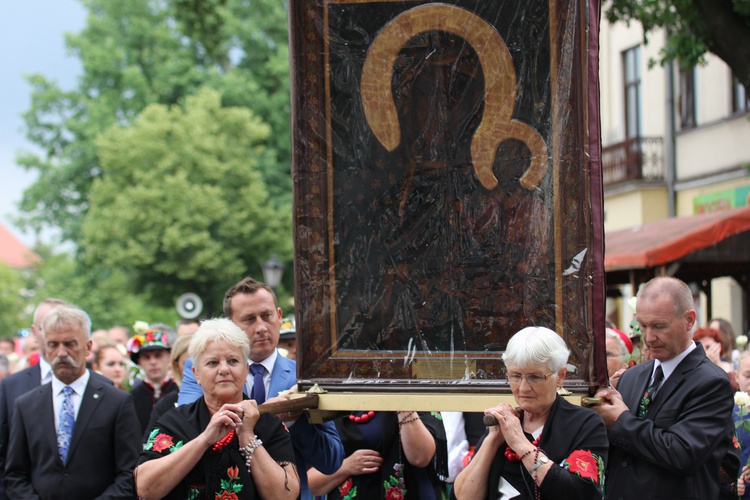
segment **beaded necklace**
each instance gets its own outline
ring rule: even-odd
[[[235,431],[233,429],[211,447],[213,451],[218,451],[222,449],[228,445],[233,439],[235,435]]]
[[[519,461],[520,458],[507,444],[505,449],[504,454],[507,459],[512,462]],[[538,447],[538,444],[541,438],[542,434],[540,433],[538,437],[531,443],[535,448]]]
[[[355,414],[350,414],[348,417],[351,421],[357,424],[366,424],[373,419],[376,413],[375,411],[369,411],[358,416],[353,415]]]

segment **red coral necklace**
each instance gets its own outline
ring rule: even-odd
[[[233,429],[211,447],[213,451],[218,451],[222,449],[228,445],[233,439],[235,435],[235,431]]]
[[[507,444],[505,449],[504,454],[507,459],[512,462],[519,461],[520,459],[519,455],[512,450]],[[531,443],[534,447],[538,447],[538,444],[541,438],[542,434],[540,433],[538,437]]]
[[[374,417],[376,413],[375,411],[369,411],[358,416],[353,415],[355,414],[350,414],[348,417],[351,421],[357,424],[366,424],[371,421]]]

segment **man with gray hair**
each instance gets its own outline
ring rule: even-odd
[[[45,351],[53,372],[52,381],[18,398],[15,405],[15,417],[12,422],[6,462],[5,486],[9,499],[35,496],[46,499],[81,498],[132,499],[135,494],[133,472],[140,449],[139,424],[130,395],[94,377],[86,368],[86,357],[91,347],[91,323],[87,314],[79,308],[65,305],[56,307],[45,315],[42,324]]]
[[[32,324],[30,328],[31,334],[37,339],[40,349],[39,363],[9,376],[0,383],[0,473],[4,478],[5,463],[10,422],[13,420],[15,403],[16,399],[22,395],[43,384],[50,382],[52,378],[52,369],[45,356],[45,350],[41,327],[42,321],[46,314],[54,308],[65,305],[70,305],[66,301],[56,298],[47,298],[40,302],[33,313]],[[3,481],[0,481],[0,500],[7,500]]]
[[[597,393],[605,402],[593,408],[601,415],[607,428],[610,442],[606,495],[608,499],[682,498],[719,498],[721,462],[728,477],[738,478],[739,455],[733,456],[734,425],[732,416],[733,392],[727,374],[707,358],[703,348],[692,340],[691,332],[696,320],[691,289],[683,282],[672,277],[657,277],[645,284],[638,292],[635,318],[640,327],[645,345],[655,359],[628,369],[621,377],[617,390],[610,388]]]

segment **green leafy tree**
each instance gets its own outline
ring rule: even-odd
[[[17,220],[23,227],[37,229],[49,224],[60,229],[64,239],[80,245],[82,223],[91,204],[89,193],[93,180],[101,176],[102,170],[95,143],[97,135],[111,125],[127,125],[149,104],[177,104],[206,84],[221,92],[224,105],[247,107],[272,127],[272,133],[267,135],[261,171],[271,195],[268,202],[280,210],[291,210],[288,51],[284,2],[276,0],[81,0],[89,14],[86,26],[81,33],[66,36],[66,47],[82,62],[83,74],[76,89],[64,91],[54,82],[39,74],[28,77],[32,87],[32,106],[24,116],[29,140],[41,149],[41,153],[27,153],[18,158],[19,164],[38,173],[38,179],[24,194],[21,205],[24,215]]]
[[[1,262],[0,263],[0,337],[11,337],[15,335],[19,329],[30,325],[30,303],[27,294],[23,293],[27,290],[25,280],[21,270],[12,268]]]
[[[64,91],[40,74],[29,77],[32,88],[32,107],[25,115],[29,140],[41,148],[42,154],[26,154],[17,159],[20,164],[39,173],[39,178],[24,194],[20,208],[26,215],[20,220],[34,229],[46,224],[60,229],[64,239],[79,244],[82,219],[89,206],[88,194],[92,181],[101,174],[94,141],[100,132],[114,123],[127,124],[147,105],[154,102],[175,103],[206,78],[186,47],[181,43],[180,35],[169,21],[168,13],[159,2],[144,0],[115,1],[107,0],[87,0],[82,2],[89,12],[87,24],[81,33],[66,36],[66,44],[71,53],[80,59],[84,70],[76,90]]]
[[[112,269],[101,266],[93,266],[85,264],[64,253],[54,255],[49,253],[37,271],[35,293],[37,302],[43,298],[54,297],[63,299],[84,309],[91,317],[93,329],[108,329],[116,325],[131,326],[136,320],[143,320],[151,323],[160,322],[174,324],[178,318],[176,310],[172,307],[156,305],[144,291],[137,288],[126,272],[121,269]]]
[[[268,191],[257,166],[263,156],[263,143],[270,129],[247,109],[222,107],[219,93],[206,89],[187,99],[184,107],[151,104],[129,127],[113,126],[103,133],[97,142],[103,173],[93,184],[90,194],[91,207],[85,218],[83,247],[87,263],[132,271],[138,286],[158,305],[171,304],[179,293],[190,291],[198,294],[219,310],[220,300],[226,288],[250,270],[260,270],[260,263],[268,257],[271,249],[288,259],[292,251],[288,235],[291,231],[291,212],[278,212],[268,202]]]
[[[220,160],[246,169],[253,163],[254,175],[262,177],[267,195],[264,201],[275,213],[253,220],[253,235],[275,233],[279,238],[258,241],[256,246],[242,240],[235,249],[215,248],[219,261],[232,264],[214,277],[213,292],[223,296],[224,286],[246,274],[260,274],[255,260],[264,260],[273,252],[291,263],[291,201],[289,107],[289,84],[286,1],[268,0],[80,0],[88,12],[86,27],[79,33],[66,35],[67,50],[82,63],[83,72],[75,88],[66,91],[41,74],[31,75],[32,105],[24,116],[29,140],[40,152],[22,154],[17,163],[38,174],[37,181],[24,192],[18,223],[29,230],[50,226],[61,229],[62,241],[73,242],[75,254],[65,279],[56,275],[55,280],[81,283],[81,288],[98,289],[102,307],[124,316],[114,319],[102,312],[101,321],[128,324],[130,306],[116,287],[139,295],[131,309],[142,309],[144,297],[156,298],[158,304],[168,304],[177,292],[207,290],[207,275],[191,281],[181,264],[210,259],[206,254],[189,255],[197,237],[190,225],[169,227],[169,241],[185,238],[190,247],[171,254],[171,246],[158,255],[158,267],[136,262],[132,268],[127,258],[98,258],[99,246],[89,250],[84,246],[97,238],[89,232],[85,240],[83,228],[90,209],[103,214],[114,209],[96,204],[112,200],[100,192],[96,198],[90,198],[94,182],[114,173],[107,172],[96,139],[112,125],[126,129],[149,105],[182,106],[186,98],[207,87],[219,91],[223,107],[245,107],[271,127],[271,132],[254,136],[253,162],[246,161],[247,151],[241,148],[224,149]],[[188,196],[179,203],[162,205],[158,217],[182,221],[195,202]],[[98,317],[98,305],[70,298],[76,294],[57,294],[92,310]],[[163,192],[183,187],[176,174],[168,187],[156,182],[149,187],[160,186]],[[229,219],[247,220],[242,206],[237,206],[234,213],[223,214]],[[257,250],[258,256],[237,258],[229,256]],[[116,282],[118,286],[96,288],[97,281]],[[137,241],[137,236],[119,232],[124,241]],[[291,290],[292,273],[287,272],[283,283]],[[140,174],[131,171],[131,178],[140,183]],[[152,164],[142,162],[138,164],[148,171]],[[163,262],[169,256],[180,260],[171,263]],[[180,174],[192,179],[193,170]],[[282,285],[281,299],[289,298]],[[235,159],[227,156],[234,153],[245,155]],[[239,268],[235,263],[242,262],[251,267]],[[91,227],[99,214],[86,222]],[[203,296],[210,307],[213,297]],[[180,275],[164,278],[171,271]],[[104,267],[122,263],[122,268]],[[142,249],[156,248],[143,244]]]
[[[676,59],[684,69],[702,63],[706,52],[712,52],[726,62],[736,76],[746,87],[750,89],[750,0],[610,0],[605,2],[607,19],[611,22],[622,21],[628,22],[636,21],[642,24],[646,43],[650,34],[663,27],[669,31],[666,45],[661,52],[661,63]]]

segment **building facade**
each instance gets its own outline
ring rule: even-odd
[[[637,23],[611,25],[603,18],[600,36],[601,133],[605,232],[636,226],[673,216],[686,216],[749,205],[750,191],[750,93],[734,79],[730,69],[722,60],[712,54],[707,54],[705,65],[685,70],[674,64],[663,67],[656,63],[666,38],[664,32],[649,34],[649,44],[644,44],[643,31]],[[712,285],[711,309],[713,317],[726,317],[737,329],[742,323],[742,289],[729,277],[714,280]],[[627,329],[632,315],[622,300],[608,299],[608,315],[619,327]],[[696,293],[700,325],[706,324],[706,297]],[[621,290],[623,299],[627,300],[632,292],[627,285]]]

